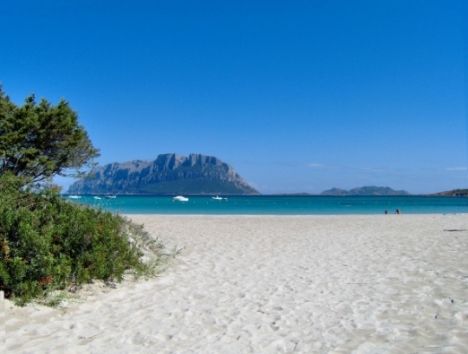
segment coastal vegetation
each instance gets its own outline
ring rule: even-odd
[[[45,296],[52,291],[91,282],[96,279],[107,281],[120,281],[127,271],[137,275],[150,272],[153,266],[162,258],[162,244],[149,240],[143,229],[136,226],[119,216],[103,211],[69,203],[60,196],[59,189],[51,184],[51,178],[56,175],[79,174],[82,167],[90,163],[99,152],[92,144],[84,128],[78,124],[77,115],[64,100],[54,106],[45,100],[36,103],[34,96],[28,97],[22,106],[16,105],[0,90],[0,289],[7,298],[11,298],[20,304]],[[142,261],[143,245],[154,254],[151,265]]]
[[[61,100],[56,106],[43,99],[38,103],[33,95],[26,98],[24,104],[20,106],[15,105],[0,87],[0,174],[8,172],[19,177],[24,177],[24,181],[28,183],[34,183],[46,181],[55,175],[63,175],[78,174],[81,167],[87,167],[98,154],[98,150],[92,144],[85,129],[79,124],[77,115],[65,100]]]
[[[442,192],[440,192],[433,195],[440,196],[459,197],[468,197],[468,189],[456,189],[448,191]]]

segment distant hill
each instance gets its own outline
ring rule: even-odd
[[[187,157],[171,153],[159,155],[154,161],[137,160],[121,163],[114,163],[99,167],[93,169],[88,176],[74,183],[68,190],[68,194],[158,194],[165,195],[184,194],[188,195],[199,194],[241,195],[258,194],[256,190],[245,182],[229,165],[215,157],[198,154],[192,154]]]
[[[370,186],[365,186],[361,187],[355,188],[348,190],[337,188],[333,188],[325,191],[321,193],[321,195],[332,196],[390,196],[405,195],[409,195],[408,191],[400,190],[394,190],[390,187]]]
[[[431,195],[440,196],[444,196],[463,197],[468,197],[468,189],[455,189],[449,191],[441,192],[433,194]]]
[[[321,193],[321,195],[339,196],[342,196],[349,195],[349,191],[343,189],[337,188],[331,188],[333,189],[326,190]]]

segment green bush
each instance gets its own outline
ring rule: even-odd
[[[130,231],[137,229],[129,226],[128,221],[119,216],[103,211],[73,204],[62,199],[57,190],[49,189],[34,191],[26,189],[22,180],[9,174],[5,174],[0,177],[0,290],[4,291],[6,297],[15,299],[18,304],[25,303],[36,297],[42,297],[52,290],[63,289],[72,284],[80,284],[90,282],[94,279],[109,280],[121,280],[125,271],[131,269],[142,272],[146,267],[141,260],[141,253],[131,238]]]

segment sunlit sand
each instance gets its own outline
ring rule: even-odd
[[[334,353],[441,352],[466,353],[468,343],[468,215],[306,216],[142,216],[131,216],[137,222],[145,224],[146,229],[169,245],[183,248],[181,253],[159,277],[149,280],[127,281],[113,289],[96,289],[82,295],[81,301],[72,301],[56,309],[35,305],[19,308],[6,301],[6,353],[316,353]]]

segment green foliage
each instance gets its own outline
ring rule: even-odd
[[[62,289],[72,284],[79,284],[90,282],[94,279],[111,280],[121,280],[125,270],[145,271],[145,267],[140,258],[142,254],[137,247],[134,234],[138,229],[122,218],[107,212],[73,204],[63,200],[57,192],[51,189],[34,192],[25,189],[23,180],[11,174],[2,174],[0,178],[0,289],[5,292],[6,297],[15,298],[18,303],[25,303],[33,298],[43,296],[51,290]]]
[[[28,97],[22,106],[15,106],[0,88],[0,288],[7,298],[13,298],[21,304],[68,286],[90,282],[95,279],[120,281],[127,270],[133,270],[135,274],[152,272],[153,268],[142,260],[142,255],[151,259],[151,264],[158,265],[163,257],[161,244],[151,240],[145,232],[121,217],[102,211],[69,203],[61,198],[57,190],[51,187],[32,190],[34,183],[50,179],[54,175],[64,175],[72,170],[78,170],[97,156],[98,152],[91,143],[85,130],[78,124],[77,115],[64,100],[55,106],[43,99],[37,104],[33,95]],[[56,304],[61,298],[57,297],[49,303]]]
[[[98,155],[98,151],[93,146],[84,128],[78,124],[77,114],[72,110],[67,102],[62,100],[55,106],[44,99],[37,103],[34,96],[27,97],[23,106],[16,106],[4,93],[0,87],[0,174],[10,172],[17,176],[27,177],[27,182],[38,182],[47,179],[56,174],[63,175],[72,170],[77,170]]]

